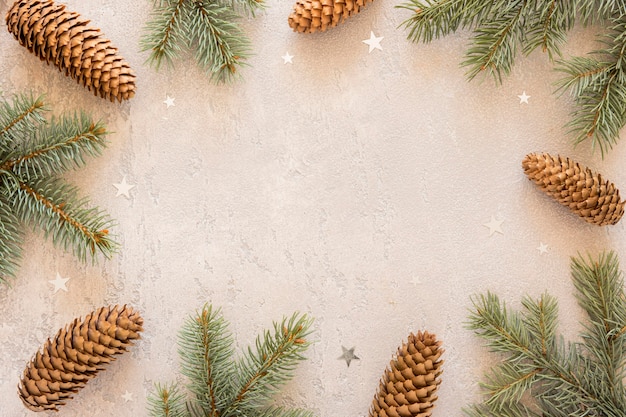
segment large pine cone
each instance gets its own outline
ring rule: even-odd
[[[443,361],[439,359],[444,351],[441,347],[441,342],[436,340],[436,336],[427,332],[420,332],[416,335],[411,334],[407,342],[399,348],[396,358],[392,360],[381,381],[369,413],[369,417],[429,417],[437,399],[436,391],[441,381],[439,377],[442,372]]]
[[[58,332],[54,340],[47,339],[42,351],[38,351],[25,370],[18,388],[18,392],[25,406],[32,411],[58,410],[58,406],[62,405],[70,398],[111,361],[116,359],[113,355],[121,354],[137,339],[142,328],[143,320],[131,307],[103,307],[87,315],[83,321],[76,319]]]
[[[569,208],[589,223],[600,225],[616,224],[622,217],[624,212],[624,202],[620,201],[619,191],[613,183],[603,179],[601,175],[593,172],[589,168],[582,166],[568,158],[555,157],[543,152],[543,154],[530,154],[525,157],[522,163],[525,174],[543,191],[554,198],[560,203]]]
[[[349,17],[360,12],[360,11],[370,0],[297,0],[293,10],[288,19],[290,27],[295,31],[301,33],[307,33],[322,32],[343,22]]]
[[[8,29],[20,43],[46,63],[56,65],[58,69],[101,97],[105,99],[122,101],[133,97],[135,92],[134,73],[122,57],[117,54],[117,48],[113,46],[109,40],[101,36],[99,29],[88,26],[89,21],[82,19],[78,13],[65,11],[65,5],[56,4],[51,0],[17,0],[5,16]]]

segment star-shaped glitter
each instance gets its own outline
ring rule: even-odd
[[[539,247],[537,247],[537,249],[540,253],[540,255],[547,254],[548,252],[548,245],[541,242],[540,243]]]
[[[369,46],[369,53],[370,53],[375,49],[383,50],[381,49],[383,49],[380,43],[384,37],[376,37],[373,31],[371,31],[370,38],[366,40],[361,41]]]
[[[350,349],[348,349],[343,346],[342,347],[343,354],[337,359],[342,359],[346,361],[347,366],[349,367],[352,360],[359,360],[361,359],[354,354],[355,346]]]
[[[62,278],[58,272],[57,272],[55,280],[49,280],[48,282],[54,286],[53,293],[54,294],[55,294],[60,290],[67,292],[68,290],[66,286],[66,284],[69,280],[69,278]]]
[[[288,64],[293,64],[292,60],[294,56],[290,55],[287,51],[286,54],[282,56],[283,61],[284,59],[284,64],[290,63]]]
[[[529,104],[529,102],[528,101],[531,96],[528,95],[527,96],[525,91],[523,91],[522,95],[518,95],[518,97],[520,100],[520,104],[524,103]]]
[[[169,96],[166,96],[166,100],[162,102],[165,104],[166,104],[166,108],[168,108],[172,106],[175,106],[174,101],[175,99]]]
[[[117,197],[121,196],[119,195],[124,195],[126,198],[130,198],[129,192],[133,187],[134,189],[135,185],[128,184],[126,181],[126,176],[124,176],[121,182],[122,183],[114,184],[112,185],[117,189],[116,196]]]
[[[126,390],[125,392],[126,393],[122,395],[122,398],[126,401],[124,402],[134,401],[133,394],[130,392]]]
[[[503,220],[496,220],[494,216],[491,216],[491,221],[482,225],[490,229],[489,232],[489,236],[491,236],[495,233],[503,234],[501,227]]]

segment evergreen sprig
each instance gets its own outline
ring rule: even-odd
[[[106,129],[100,122],[96,123],[84,114],[64,117],[47,121],[44,116],[47,109],[42,98],[24,94],[16,96],[13,100],[0,102],[0,285],[15,276],[22,254],[23,224],[37,226],[43,230],[46,237],[50,237],[56,245],[71,251],[84,262],[88,255],[94,256],[98,251],[109,257],[117,246],[107,233],[112,221],[103,211],[90,206],[86,198],[79,198],[75,187],[70,186],[56,176],[72,169],[85,166],[85,156],[98,156],[105,146]]]
[[[244,15],[252,16],[262,5],[261,0],[155,0],[151,19],[147,24],[141,42],[142,51],[151,51],[147,62],[158,70],[164,62],[170,67],[174,67],[174,62],[180,59],[183,51],[195,51],[195,58],[199,65],[209,76],[212,81],[223,82],[232,80],[237,73],[237,67],[242,66],[250,54],[251,42],[237,21]]]
[[[571,270],[579,304],[588,316],[580,342],[565,343],[557,334],[558,308],[557,299],[547,294],[541,295],[539,299],[523,298],[521,312],[511,310],[493,292],[473,298],[474,308],[470,315],[468,327],[485,340],[490,350],[504,355],[504,360],[493,368],[481,385],[487,397],[483,403],[473,405],[465,410],[466,415],[474,417],[496,416],[500,417],[543,416],[581,417],[585,416],[612,417],[624,416],[626,412],[626,388],[624,384],[626,373],[626,298],[623,279],[615,252],[602,253],[597,259],[572,258]]]
[[[274,324],[273,332],[266,331],[256,339],[255,348],[249,347],[245,350],[245,355],[238,360],[234,360],[234,341],[220,310],[206,304],[201,311],[187,319],[179,334],[178,341],[182,374],[188,378],[187,388],[190,396],[183,394],[178,383],[156,386],[156,393],[149,397],[151,417],[223,417],[246,416],[281,417],[313,417],[310,411],[290,409],[268,405],[282,386],[293,377],[297,364],[304,359],[303,354],[310,344],[307,338],[312,320],[305,315],[294,313],[290,318]]]
[[[520,51],[527,55],[537,49],[547,53],[550,60],[556,61],[556,69],[565,75],[559,82],[559,92],[570,90],[577,105],[568,124],[576,144],[589,139],[594,149],[598,147],[603,156],[616,143],[621,129],[626,123],[626,65],[623,60],[626,49],[626,3],[618,0],[574,0],[570,1],[536,0],[410,0],[399,7],[411,10],[413,15],[401,24],[408,30],[408,39],[414,42],[429,42],[461,29],[473,30],[471,44],[462,65],[468,68],[467,73],[470,80],[481,74],[490,74],[499,84],[511,71],[516,57]],[[561,47],[566,41],[566,35],[577,22],[582,24],[597,23],[607,28],[601,42],[601,47],[586,57],[561,58]]]

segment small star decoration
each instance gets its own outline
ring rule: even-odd
[[[522,95],[518,95],[518,97],[520,100],[520,104],[525,103],[525,104],[529,104],[529,102],[528,101],[531,96],[526,95],[526,93],[527,92],[523,91]]]
[[[126,390],[125,392],[126,393],[122,395],[122,398],[126,401],[124,402],[134,401],[132,393]]]
[[[114,184],[112,185],[117,189],[116,196],[117,197],[121,196],[119,195],[124,195],[126,198],[130,198],[129,192],[133,187],[134,189],[135,185],[128,184],[126,181],[126,176],[124,176],[121,182],[122,183]]]
[[[174,101],[176,99],[169,97],[171,96],[166,96],[166,100],[162,102],[165,104],[166,104],[166,108],[168,108],[174,106],[175,106]]]
[[[348,349],[343,346],[342,347],[343,354],[337,359],[342,359],[346,361],[347,366],[349,367],[352,360],[359,360],[361,359],[354,354],[355,346],[350,349]]]
[[[489,228],[489,236],[491,236],[495,233],[503,234],[501,227],[503,220],[496,220],[494,216],[491,216],[491,221],[482,225],[488,228]]]
[[[382,50],[383,49],[380,43],[384,37],[376,37],[373,31],[371,31],[370,38],[366,40],[361,41],[369,46],[369,52],[367,53],[371,53],[374,49],[377,49]]]
[[[284,59],[284,64],[290,63],[288,64],[293,64],[292,60],[294,56],[290,55],[287,51],[286,54],[282,56],[283,61]]]
[[[54,294],[55,294],[60,290],[67,292],[68,290],[66,286],[66,284],[69,280],[69,278],[62,278],[58,272],[57,272],[55,280],[49,280],[48,282],[54,286],[53,293]]]
[[[548,252],[548,245],[541,242],[540,243],[539,247],[537,247],[537,249],[540,253],[540,255],[547,254]]]

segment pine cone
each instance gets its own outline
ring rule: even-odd
[[[122,354],[133,340],[140,337],[138,332],[142,331],[143,319],[131,307],[103,307],[87,315],[83,321],[76,319],[58,332],[54,340],[47,339],[42,351],[38,351],[26,368],[18,388],[18,392],[25,406],[32,411],[58,410],[58,406],[62,405],[69,399],[110,362],[116,359],[113,355]]]
[[[304,33],[325,32],[329,27],[334,27],[343,22],[349,17],[360,12],[361,8],[365,7],[366,3],[373,0],[297,0],[293,10],[288,19],[289,25],[295,32]]]
[[[8,29],[20,43],[46,63],[56,65],[58,69],[101,97],[106,99],[122,101],[133,97],[135,92],[134,73],[122,57],[117,54],[117,50],[110,41],[102,37],[99,29],[88,26],[89,21],[82,19],[78,13],[65,11],[65,5],[56,4],[51,0],[17,0],[5,16]]]
[[[555,157],[543,152],[543,154],[530,154],[525,157],[522,163],[523,168],[527,176],[547,194],[553,197],[560,203],[569,208],[589,223],[600,225],[616,224],[621,218],[624,212],[624,202],[620,201],[619,191],[613,183],[603,179],[601,175],[593,172],[589,168],[581,166],[568,158]]]
[[[369,417],[430,417],[434,402],[437,398],[436,391],[441,381],[439,377],[442,372],[443,361],[439,359],[444,351],[441,347],[441,342],[436,340],[436,336],[427,332],[419,332],[415,335],[411,334],[408,339],[408,343],[402,345],[399,349],[396,358],[390,362],[390,367],[385,372],[369,413]]]

